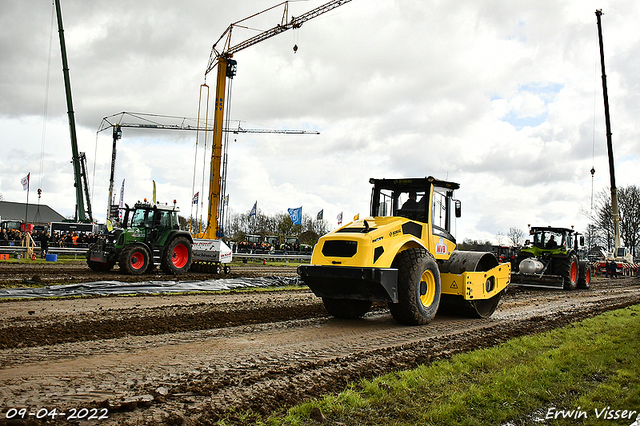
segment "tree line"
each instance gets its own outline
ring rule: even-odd
[[[224,230],[227,241],[241,242],[245,241],[247,235],[258,235],[262,237],[270,236],[287,237],[299,237],[300,244],[315,245],[320,237],[330,231],[330,226],[328,222],[324,220],[314,220],[309,214],[303,214],[300,225],[293,224],[289,213],[279,213],[271,215],[265,214],[259,208],[253,216],[250,211],[243,213],[230,213]],[[181,229],[189,229],[189,219],[183,217],[179,217]],[[197,230],[197,225],[193,227]]]
[[[613,217],[611,206],[611,195],[609,189],[604,189],[595,196],[594,205],[590,211],[581,212],[589,218],[590,222],[585,230],[577,230],[585,236],[585,244],[588,249],[600,247],[607,252],[613,252],[615,239]],[[640,187],[633,185],[617,189],[619,213],[619,223],[621,243],[629,249],[634,257],[640,256]],[[527,238],[526,233],[519,228],[511,227],[506,235],[499,233],[495,236],[499,245],[509,245],[515,247],[522,247]],[[494,244],[488,240],[479,240],[465,239],[457,247],[461,250],[490,250]]]
[[[617,192],[619,215],[619,224],[621,243],[630,249],[634,257],[640,256],[640,187],[632,185],[619,188]],[[602,247],[609,252],[614,249],[614,225],[611,204],[611,195],[609,190],[605,189],[597,194],[594,207],[587,215],[591,221],[585,233],[586,240],[589,247]]]
[[[313,245],[318,241],[319,237],[329,232],[331,228],[328,222],[324,220],[315,220],[309,215],[303,214],[302,225],[294,225],[290,217],[287,213],[268,215],[259,210],[252,216],[249,211],[242,213],[231,213],[224,232],[230,241],[240,242],[245,240],[247,235],[259,235],[263,237],[273,235],[283,237],[294,236],[299,237],[301,244]],[[600,247],[609,252],[613,251],[614,243],[614,231],[610,192],[606,188],[596,195],[593,209],[581,212],[589,218],[590,222],[586,230],[577,230],[585,236],[585,244],[589,249]],[[620,221],[620,236],[625,246],[629,248],[635,257],[640,255],[640,187],[632,185],[618,188],[618,201]],[[526,232],[516,227],[510,227],[506,235],[499,232],[496,238],[498,245],[509,245],[515,247],[522,247],[528,236]],[[488,240],[474,240],[466,238],[457,246],[459,250],[490,250],[495,244]],[[188,229],[189,220],[180,216],[181,225],[182,229]]]

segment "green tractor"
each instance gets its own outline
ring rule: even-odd
[[[179,230],[178,219],[179,208],[144,202],[137,202],[132,209],[126,205],[122,228],[110,230],[109,234],[101,238],[88,249],[87,256],[87,264],[93,271],[104,272],[111,270],[117,262],[121,270],[129,274],[138,275],[154,268],[158,265],[164,273],[176,275],[186,273],[191,265],[192,261],[192,237],[188,232]]]
[[[529,232],[533,240],[528,240],[516,259],[511,279],[512,284],[519,285],[546,286],[558,287],[567,290],[572,290],[578,288],[586,289],[590,287],[591,276],[587,259],[581,259],[584,249],[584,237],[571,228],[549,227],[531,227]]]

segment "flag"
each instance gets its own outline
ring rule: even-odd
[[[155,205],[156,201],[156,185],[155,180],[151,181],[153,182],[153,202]]]
[[[289,207],[288,212],[294,225],[301,225],[302,207],[302,206],[294,209],[290,208]]]
[[[318,212],[317,216],[317,220],[323,220],[323,210],[322,210]]]
[[[29,186],[30,175],[30,171],[27,176],[21,179],[21,183],[23,186],[23,190],[27,190]]]
[[[193,197],[193,204],[198,204],[199,196],[199,192],[197,192]]]
[[[227,205],[228,205],[229,201],[229,195],[227,194],[224,199],[224,204]]]
[[[339,225],[343,224],[342,223],[343,212],[342,212],[337,216],[338,224]]]
[[[257,207],[257,201],[256,201],[250,212],[250,217],[256,215]]]

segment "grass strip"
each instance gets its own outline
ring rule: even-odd
[[[319,424],[310,414],[319,409],[328,424],[351,425],[504,425],[631,425],[640,413],[640,305],[610,312],[538,335],[516,338],[492,348],[465,353],[412,370],[393,373],[353,385],[342,393],[293,407],[284,414],[276,415],[256,423],[263,425],[310,425]]]

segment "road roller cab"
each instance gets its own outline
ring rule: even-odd
[[[488,317],[495,311],[502,292],[509,283],[510,267],[508,263],[500,264],[491,253],[457,251],[455,238],[451,231],[454,218],[461,216],[461,203],[453,198],[454,190],[459,188],[459,184],[428,177],[412,179],[370,179],[373,185],[370,216],[352,222],[320,238],[314,249],[310,265],[301,265],[298,270],[300,277],[324,303],[330,315],[341,318],[357,318],[367,313],[373,302],[387,302],[393,317],[400,323],[412,325],[425,324],[431,321],[440,307],[452,313]]]

